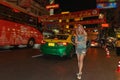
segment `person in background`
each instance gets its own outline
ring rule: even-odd
[[[85,48],[87,48],[86,44],[87,40],[87,34],[82,25],[80,24],[78,24],[78,28],[77,26],[76,31],[75,42],[76,46],[75,44],[76,48],[75,46],[76,50],[77,58],[78,64],[78,68],[77,79],[81,79],[82,71],[83,65],[83,61],[86,54],[87,49]]]
[[[105,38],[101,38],[101,47],[104,48],[106,43]]]
[[[116,48],[116,52],[117,56],[120,56],[120,38],[118,38],[115,43]]]

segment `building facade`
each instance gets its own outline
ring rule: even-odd
[[[45,4],[46,5],[50,2],[46,0],[38,0],[40,1],[36,0],[5,0],[5,1],[16,4],[17,5],[25,9],[30,13],[34,15],[40,16],[45,15],[49,15],[49,11],[45,8]],[[46,1],[46,2],[45,3],[45,1]]]

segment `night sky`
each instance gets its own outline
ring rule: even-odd
[[[84,10],[97,8],[96,7],[96,0],[55,0],[55,3],[58,3],[60,6],[59,10],[64,11],[68,11],[72,12]]]

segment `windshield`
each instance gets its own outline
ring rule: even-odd
[[[53,39],[66,40],[68,37],[68,35],[48,35],[50,36],[45,39]]]

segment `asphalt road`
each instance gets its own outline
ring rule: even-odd
[[[76,55],[71,59],[62,58],[51,56],[46,56],[48,57],[41,56],[41,54],[39,50],[35,49],[21,48],[23,49],[18,49],[4,50],[0,51],[0,80],[77,80],[76,78],[77,66],[77,62]],[[108,57],[106,56],[106,52],[104,49],[98,48],[90,48],[88,51],[84,61],[84,66],[83,71],[82,80],[120,80],[120,72],[116,72],[117,67],[120,57],[116,56],[115,52],[114,51],[110,51],[110,57]]]

